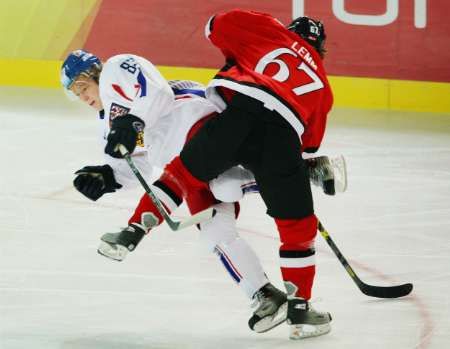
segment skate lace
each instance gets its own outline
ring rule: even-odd
[[[317,165],[314,169],[316,172],[315,176],[316,175],[318,179],[320,179],[324,181],[329,180],[334,178],[333,173],[333,171],[331,165],[327,159],[319,159],[318,158]]]
[[[265,301],[263,300],[267,298],[266,295],[264,293],[264,291],[260,289],[254,295],[252,299],[251,308],[257,308]]]
[[[326,157],[320,157],[316,158],[308,159],[309,165],[309,176],[313,184],[317,186],[322,187],[323,182],[334,178],[333,171],[331,164]]]

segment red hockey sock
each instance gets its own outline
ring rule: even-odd
[[[192,215],[215,204],[216,200],[210,192],[208,184],[197,179],[191,175],[182,162],[180,157],[176,157],[172,162],[167,165],[159,180],[153,184],[156,194],[169,213],[182,203],[182,199],[185,198]],[[151,212],[157,217],[160,223],[164,220],[154,204],[147,194],[144,194],[135,210],[134,214],[129,220],[129,224],[134,223],[141,223],[143,213]]]
[[[191,212],[193,214],[209,207],[216,202],[209,189],[208,183],[201,181],[192,175],[184,165],[179,156],[178,156],[165,167],[164,172],[160,179],[171,186],[171,188],[176,187],[177,192],[180,192],[187,202]]]
[[[281,244],[279,251],[282,276],[284,281],[293,283],[297,287],[297,291],[294,296],[303,298],[307,300],[311,299],[311,291],[314,279],[315,271],[315,255],[314,242],[317,231],[317,218],[313,215],[300,219],[275,219],[279,231]]]
[[[135,210],[135,211],[131,218],[129,219],[128,224],[135,223],[141,224],[142,222],[142,214],[145,213],[150,212],[154,214],[158,219],[159,223],[163,222],[163,218],[152,201],[146,193],[141,197],[141,198],[139,203]]]
[[[174,183],[167,179],[162,178],[154,182],[152,186],[156,196],[159,198],[164,207],[167,211],[169,213],[177,207],[181,205],[182,201],[182,193],[178,186]],[[133,215],[129,220],[129,224],[132,223],[142,223],[142,214],[150,212],[154,214],[158,219],[160,224],[163,220],[163,218],[156,206],[150,198],[146,192],[142,197]]]
[[[163,175],[161,176],[161,180],[167,180],[178,185],[182,192],[184,198],[193,190],[209,189],[208,183],[202,181],[193,176],[190,172],[185,166],[181,160],[181,159],[178,155],[165,167]]]

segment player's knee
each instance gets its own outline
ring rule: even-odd
[[[231,178],[225,178],[220,176],[209,182],[210,189],[214,196],[216,198],[221,201],[226,202],[232,202],[239,201],[243,196],[243,192],[241,186],[242,181],[240,179],[229,177]]]
[[[213,218],[200,224],[200,239],[205,248],[212,252],[219,245],[227,245],[239,237],[236,227],[235,212],[235,205],[232,203],[221,203],[214,206],[216,213]]]
[[[251,191],[255,192],[256,183],[253,174],[249,171],[239,166],[236,166],[229,169],[209,182],[210,189],[218,200],[225,202],[235,202],[240,200],[243,196],[245,191]]]
[[[205,189],[208,189],[208,184],[195,177],[184,164],[180,157],[176,157],[166,166],[163,173],[160,178],[160,181],[165,183],[181,192],[183,197],[186,197],[193,191]]]

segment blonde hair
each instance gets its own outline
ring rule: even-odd
[[[102,64],[98,65],[94,65],[89,69],[79,74],[75,80],[76,80],[80,77],[92,78],[97,84],[99,83],[99,79],[102,69]]]

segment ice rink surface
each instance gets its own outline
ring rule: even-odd
[[[335,109],[330,118],[330,124],[321,153],[334,155],[342,153],[347,159],[349,186],[346,193],[331,198],[314,189],[316,213],[363,281],[377,286],[413,282],[415,288],[410,296],[395,301],[370,298],[361,294],[321,237],[317,238],[317,273],[313,296],[315,308],[333,313],[333,329],[329,335],[299,342],[289,341],[287,325],[283,325],[265,334],[253,334],[246,325],[251,314],[250,303],[222,268],[214,255],[204,251],[197,241],[198,235],[195,228],[173,233],[164,225],[153,231],[123,263],[112,262],[98,255],[96,250],[101,234],[124,226],[141,192],[110,195],[93,204],[72,188],[73,172],[86,165],[101,164],[102,155],[97,142],[96,115],[87,108],[66,100],[62,92],[53,90],[2,88],[0,92],[0,148],[2,152],[0,185],[0,349],[219,349],[312,348],[329,349],[354,348],[377,349],[444,349],[450,347],[450,115],[440,115]],[[244,199],[238,225],[242,236],[255,248],[273,284],[282,287],[277,258],[278,241],[274,223],[265,214],[264,206],[257,194]],[[186,212],[183,207],[176,213],[182,217]]]

